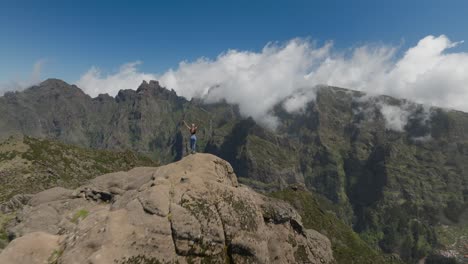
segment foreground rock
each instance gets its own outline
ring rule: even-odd
[[[244,186],[240,186],[230,164],[210,154],[196,154],[185,158],[181,161],[157,168],[144,167],[125,172],[112,173],[101,176],[74,191],[58,188],[51,189],[33,196],[17,215],[16,222],[11,224],[9,232],[16,237],[0,255],[0,263],[45,263],[49,262],[73,264],[84,263],[311,263],[334,263],[329,239],[315,231],[303,229],[299,215],[286,203],[263,196]],[[48,242],[33,248],[27,245],[36,244],[38,236],[46,236]]]
[[[54,254],[58,254],[57,248],[59,248],[59,241],[60,237],[56,235],[52,235],[47,233],[41,232],[33,232],[12,241],[8,248],[3,251],[0,259],[0,263],[46,263],[53,258],[54,258]]]

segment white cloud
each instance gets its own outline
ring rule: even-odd
[[[432,139],[432,137],[429,133],[428,135],[418,137],[414,137],[410,139],[414,141],[414,142],[418,142],[423,143],[429,141],[433,140]]]
[[[309,101],[314,100],[315,100],[317,86],[312,88],[298,91],[294,93],[290,96],[286,98],[282,105],[285,110],[291,113],[296,112],[301,112],[303,111],[305,106]]]
[[[137,67],[141,62],[137,60],[136,62],[128,63],[121,66],[118,72],[104,76],[102,76],[101,70],[94,66],[84,74],[77,83],[78,87],[82,88],[84,92],[94,97],[100,94],[108,93],[109,94],[115,96],[119,90],[128,89],[136,89],[140,85],[143,80],[157,80],[157,75],[138,72]]]
[[[404,131],[404,128],[408,121],[408,118],[410,114],[410,112],[398,106],[394,106],[385,104],[382,104],[380,110],[386,121],[386,128],[392,130],[402,132]]]
[[[366,120],[374,121],[378,118],[376,110],[378,110],[384,119],[385,123],[385,127],[387,130],[391,130],[399,132],[404,132],[409,120],[413,122],[418,122],[420,126],[430,127],[431,125],[430,120],[434,112],[434,108],[427,105],[420,105],[411,101],[403,100],[396,102],[389,97],[373,96],[366,95],[368,96],[357,97],[353,98],[356,103],[356,108],[352,110],[354,114],[364,114]],[[426,139],[431,139],[426,137],[420,137]],[[399,103],[396,106],[395,103]]]
[[[186,97],[201,97],[210,103],[225,98],[228,103],[239,104],[241,113],[247,116],[251,116],[258,121],[270,127],[276,127],[276,120],[269,112],[275,104],[303,88],[310,86],[305,77],[315,65],[330,53],[331,43],[327,44],[316,49],[311,42],[299,39],[294,39],[284,45],[268,44],[260,53],[231,50],[220,55],[215,60],[201,59],[191,63],[185,62],[181,63],[176,71],[172,70],[165,73],[159,78],[162,84],[173,89],[180,94]],[[300,100],[301,105],[296,107],[288,104],[291,109],[300,108],[308,100]]]
[[[40,59],[34,63],[30,76],[26,77],[19,77],[15,79],[8,81],[4,83],[0,83],[0,95],[1,95],[8,91],[20,91],[24,89],[39,83],[41,80],[41,73],[46,61],[45,59]]]
[[[175,90],[178,94],[188,98],[199,97],[211,102],[223,99],[231,103],[239,104],[242,114],[251,116],[264,124],[274,127],[277,120],[271,114],[271,107],[284,100],[283,106],[289,111],[300,111],[308,101],[315,99],[314,86],[322,84],[336,86],[358,90],[373,94],[384,94],[408,99],[425,104],[468,111],[468,53],[448,51],[463,42],[451,42],[445,35],[436,37],[430,35],[422,39],[414,46],[405,51],[403,56],[397,57],[397,48],[383,45],[364,45],[344,53],[335,51],[331,42],[321,46],[317,46],[309,40],[295,39],[283,44],[269,43],[259,52],[230,50],[213,59],[203,58],[190,62],[181,62],[178,67],[161,74],[141,73],[137,68],[138,62],[124,65],[119,72],[103,76],[97,68],[92,68],[78,81],[78,85],[93,96],[102,93],[116,94],[119,89],[136,89],[142,80],[157,79],[162,85]],[[390,118],[392,129],[402,130],[407,116],[397,109],[384,107],[385,116]]]

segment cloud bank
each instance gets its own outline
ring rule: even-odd
[[[352,49],[347,52],[336,51],[331,42],[319,46],[307,39],[294,39],[283,44],[269,43],[260,52],[229,50],[213,59],[203,58],[191,62],[183,61],[177,67],[161,74],[139,72],[137,67],[139,62],[130,63],[122,66],[118,72],[104,75],[95,66],[83,75],[77,84],[93,97],[101,93],[108,93],[113,96],[121,89],[136,89],[142,80],[158,79],[162,85],[175,90],[178,94],[187,98],[198,97],[210,102],[224,99],[231,103],[239,104],[242,114],[249,116],[264,124],[275,127],[275,117],[271,115],[271,107],[285,99],[284,106],[289,111],[298,111],[309,101],[315,98],[314,87],[318,85],[331,85],[363,91],[372,94],[385,94],[425,104],[468,111],[468,52],[450,52],[450,49],[463,43],[450,41],[445,35],[437,36],[428,36],[422,39],[414,46],[405,51],[403,56],[397,57],[398,48],[384,45],[366,45]],[[400,131],[408,116],[391,107],[382,107],[384,116],[396,116],[389,128]]]

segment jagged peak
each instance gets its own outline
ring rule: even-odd
[[[148,93],[165,94],[175,96],[177,96],[176,92],[172,89],[170,90],[165,87],[161,86],[159,82],[155,80],[150,80],[148,83],[145,79],[137,89],[136,92],[140,94],[141,93],[145,93],[150,92]]]
[[[104,101],[110,101],[114,100],[114,97],[111,96],[107,93],[102,93],[97,96],[98,97],[93,98],[93,100]]]
[[[143,81],[137,89],[138,90],[127,89],[119,91],[115,98],[118,101],[125,101],[131,98],[145,96],[149,96],[154,97],[165,100],[176,100],[174,101],[182,100],[186,100],[182,97],[178,96],[176,92],[172,89],[170,90],[160,85],[158,81],[154,80],[150,80],[149,82]]]
[[[151,80],[148,82],[145,80],[143,80],[139,87],[138,86],[137,92],[140,90],[153,89],[157,89],[162,88],[164,87],[160,86],[159,82],[155,80]]]

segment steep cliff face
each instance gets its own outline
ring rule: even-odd
[[[244,186],[240,186],[231,166],[227,162],[209,154],[194,154],[175,163],[160,167],[141,167],[125,172],[107,174],[96,178],[88,184],[73,191],[61,188],[54,188],[34,195],[9,225],[10,236],[16,237],[0,255],[1,263],[75,263],[335,263],[329,239],[315,230],[304,228],[299,214],[287,203],[261,195]]]
[[[434,247],[444,248],[450,244],[442,242],[440,231],[443,225],[453,226],[457,230],[463,230],[458,237],[465,245],[468,220],[466,216],[468,192],[468,154],[466,150],[468,134],[461,132],[468,128],[468,114],[456,111],[439,109],[427,109],[423,106],[388,97],[364,98],[363,94],[336,88],[323,88],[318,91],[316,100],[310,103],[301,111],[289,114],[280,107],[275,110],[281,122],[276,133],[258,127],[253,121],[243,121],[227,139],[235,144],[222,146],[219,154],[233,163],[240,176],[249,178],[240,180],[260,189],[271,190],[295,181],[305,183],[307,189],[323,195],[339,206],[336,211],[340,217],[355,228],[368,242],[385,251],[399,253],[405,260],[412,262],[429,254]],[[384,112],[385,106],[402,111],[406,119],[396,129]],[[463,250],[458,250],[458,257],[462,258]],[[399,114],[394,121],[401,122]]]
[[[183,119],[200,124],[198,150],[213,153],[230,162],[241,182],[263,191],[274,191],[296,183],[305,185],[308,190],[321,194],[338,206],[334,210],[343,220],[354,227],[370,243],[388,252],[397,252],[410,261],[420,258],[442,243],[438,231],[442,225],[465,227],[467,223],[466,213],[468,194],[468,114],[450,110],[426,107],[386,96],[369,97],[361,93],[333,87],[323,87],[317,90],[316,99],[300,111],[289,113],[279,104],[273,111],[280,120],[276,132],[264,128],[251,119],[240,117],[237,107],[225,103],[207,104],[197,100],[188,101],[161,87],[157,82],[143,83],[137,91],[123,90],[114,98],[103,95],[92,99],[75,87],[56,80],[50,80],[21,93],[9,93],[0,98],[0,124],[8,129],[0,131],[1,136],[19,133],[55,138],[71,143],[98,148],[127,148],[147,154],[164,163],[180,159],[187,151],[187,133],[181,122]]]
[[[433,227],[442,224],[466,226],[468,219],[462,215],[467,208],[468,156],[466,151],[467,135],[461,131],[467,128],[468,114],[449,110],[435,109],[427,110],[422,106],[387,97],[362,100],[363,95],[339,89],[331,89],[318,92],[317,100],[309,105],[305,111],[290,118],[307,122],[314,115],[318,120],[318,127],[309,129],[305,126],[294,135],[299,143],[304,143],[300,161],[307,187],[320,193],[336,203],[342,205],[342,214],[365,239],[388,252],[397,252],[406,260],[413,261],[429,254],[432,248],[440,244],[439,234]],[[407,121],[399,132],[389,128],[389,121],[382,108],[388,106],[398,109],[406,108]],[[311,138],[313,143],[304,145]]]

